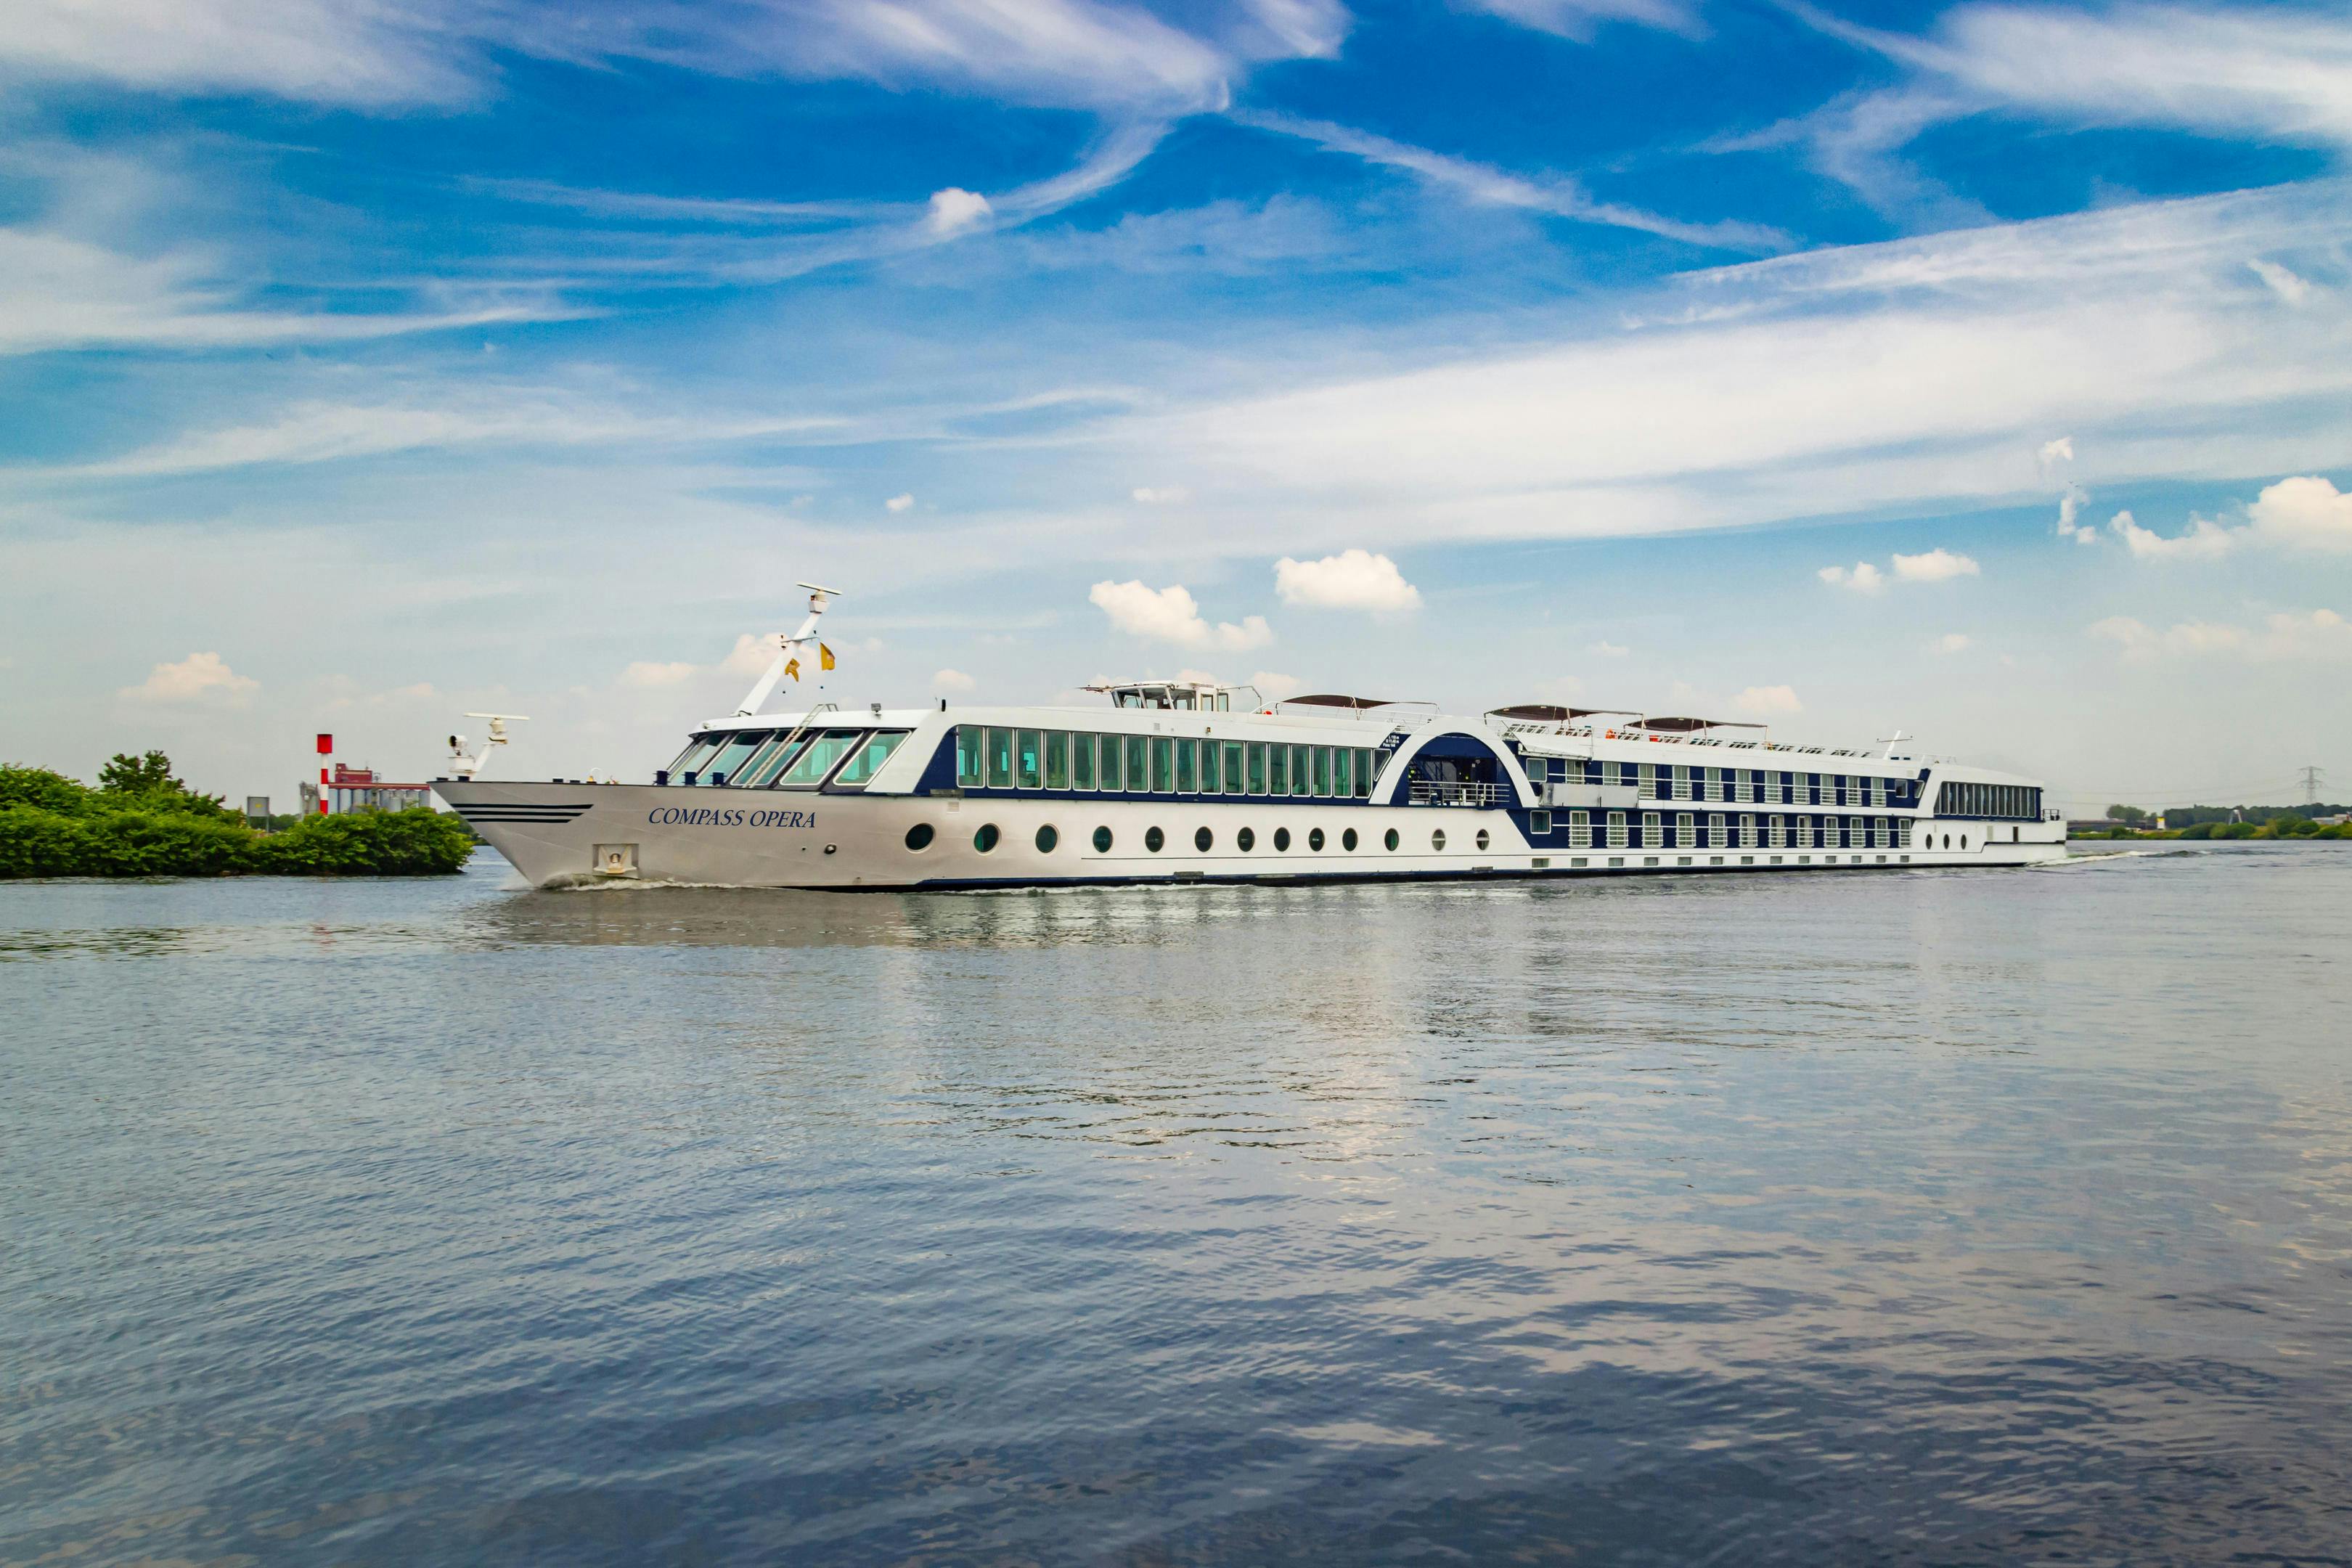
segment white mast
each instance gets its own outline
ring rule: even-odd
[[[495,747],[509,743],[509,738],[505,728],[507,721],[528,721],[528,716],[476,712],[468,712],[466,717],[485,719],[489,722],[488,735],[478,753],[469,755],[465,749],[467,744],[465,737],[453,734],[449,738],[453,775],[461,780],[470,781],[477,777]]]
[[[798,630],[789,637],[781,637],[779,651],[764,675],[752,687],[736,710],[736,717],[752,716],[765,704],[785,674],[787,665],[808,651],[814,645],[814,633],[831,596],[838,596],[838,591],[803,582],[795,585],[810,590],[808,616]]]

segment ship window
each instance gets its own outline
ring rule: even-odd
[[[835,784],[861,787],[869,782],[877,772],[906,738],[906,731],[882,731],[870,734],[857,746],[835,780]]]
[[[1016,776],[1017,787],[1034,790],[1041,787],[1043,780],[1042,736],[1039,731],[1023,730],[1017,731]]]
[[[855,743],[860,732],[855,731],[825,731],[806,743],[800,751],[790,766],[777,781],[779,787],[810,787],[820,784],[836,763]]]
[[[1058,845],[1058,831],[1053,825],[1045,825],[1038,828],[1034,836],[1034,841],[1037,850],[1042,853],[1051,853]]]
[[[1126,788],[1130,793],[1144,793],[1148,787],[1148,763],[1146,738],[1141,736],[1127,737],[1124,748]]]
[[[1552,830],[1551,814],[1548,811],[1538,810],[1530,813],[1530,833],[1538,836],[1548,836]]]
[[[991,853],[1001,839],[1000,829],[994,824],[984,824],[976,831],[973,840],[975,849],[982,854]]]
[[[794,738],[790,731],[780,733],[761,746],[758,752],[733,770],[732,780],[749,787],[757,787],[766,784],[775,773],[795,746]]]
[[[905,837],[905,843],[908,850],[919,853],[929,846],[935,836],[935,828],[929,823],[918,823],[909,828]]]
[[[1106,826],[1100,826],[1093,832],[1092,840],[1095,850],[1099,854],[1108,854],[1114,841],[1112,831]]]
[[[1181,793],[1193,793],[1196,787],[1198,742],[1188,740],[1179,740],[1175,746],[1175,788]]]
[[[1331,795],[1331,748],[1327,746],[1312,747],[1312,793],[1318,797]]]
[[[1045,787],[1056,790],[1070,788],[1070,758],[1071,738],[1066,732],[1052,731],[1045,736]]]
[[[1255,839],[1254,829],[1244,826],[1236,833],[1236,846],[1239,850],[1245,853],[1254,849]]]
[[[957,732],[957,781],[960,788],[980,788],[984,784],[983,758],[986,731],[982,728],[966,725],[959,727]]]
[[[1446,842],[1446,836],[1441,828],[1433,831],[1432,835],[1432,847],[1433,851],[1443,851]]]
[[[1150,742],[1151,759],[1151,789],[1160,793],[1170,793],[1172,789],[1172,743],[1168,738],[1153,738]]]
[[[1310,830],[1308,837],[1308,846],[1311,851],[1319,852],[1323,849],[1325,843],[1325,831],[1319,826]]]
[[[1123,769],[1122,764],[1121,738],[1115,735],[1099,736],[1100,760],[1097,787],[1103,791],[1115,792],[1122,788]]]
[[[1291,785],[1290,794],[1294,796],[1304,796],[1312,794],[1309,755],[1313,748],[1303,745],[1296,745],[1289,748],[1291,763]]]
[[[1211,741],[1202,743],[1201,789],[1202,793],[1211,794],[1219,793],[1221,786],[1220,748],[1218,742]]]
[[[1386,848],[1391,851],[1397,850],[1400,843],[1400,835],[1398,830],[1392,827],[1385,832],[1383,841]]]
[[[1287,795],[1288,790],[1288,760],[1290,749],[1286,744],[1276,743],[1268,746],[1268,793],[1276,795]]]
[[[1145,837],[1145,846],[1148,851],[1158,854],[1164,847],[1165,837],[1161,828],[1155,826],[1147,829]]]
[[[1334,750],[1331,795],[1344,798],[1352,797],[1354,793],[1352,782],[1352,766],[1353,752],[1351,748],[1339,748]]]
[[[1250,742],[1247,749],[1247,794],[1262,795],[1267,793],[1267,746],[1262,742]]]
[[[727,744],[703,766],[706,772],[731,781],[736,776],[740,763],[770,736],[770,731],[761,731],[746,733],[739,732],[729,737]]]
[[[1223,791],[1227,794],[1240,794],[1244,792],[1244,754],[1243,742],[1228,742],[1222,744],[1223,757]]]
[[[722,735],[698,735],[693,738],[671,766],[670,771],[674,775],[699,769],[704,760],[725,742],[726,737]]]
[[[1213,831],[1204,826],[1198,828],[1194,836],[1195,847],[1198,852],[1205,854],[1212,849],[1214,840]]]
[[[992,728],[987,731],[988,739],[985,753],[987,767],[987,786],[992,788],[1008,788],[1013,785],[1013,732],[1007,729]]]
[[[1360,798],[1370,798],[1376,778],[1378,752],[1370,749],[1360,749],[1358,753],[1358,764],[1356,777],[1356,795]]]
[[[1070,757],[1072,787],[1078,790],[1091,790],[1095,785],[1096,737],[1090,734],[1076,734],[1070,737],[1071,748]]]

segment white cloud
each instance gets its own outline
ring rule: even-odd
[[[1937,638],[1932,646],[1934,651],[1945,654],[1952,654],[1964,651],[1973,645],[1973,638],[1966,633],[1948,633]]]
[[[1139,504],[1151,505],[1176,504],[1190,500],[1191,491],[1183,486],[1164,487],[1138,487],[1132,490],[1132,500]]]
[[[2061,437],[2044,443],[2039,450],[2039,460],[2047,467],[2063,461],[2072,462],[2075,456],[2072,437]]]
[[[760,634],[739,634],[733,647],[722,660],[719,668],[727,672],[743,676],[758,677],[765,673],[780,648],[780,633]]]
[[[122,689],[119,694],[126,699],[163,703],[184,703],[216,700],[240,704],[259,689],[259,681],[236,674],[215,651],[194,652],[181,661],[154,664],[147,679],[139,685]]]
[[[1228,117],[1256,129],[1308,141],[1329,151],[1410,173],[1476,204],[1517,207],[1579,221],[1654,234],[1712,248],[1757,253],[1783,249],[1790,242],[1786,234],[1759,225],[1736,221],[1690,223],[1621,205],[1593,200],[1578,181],[1560,175],[1521,175],[1337,124],[1250,110],[1234,110]]]
[[[1240,624],[1221,623],[1212,626],[1200,614],[1194,598],[1181,584],[1153,591],[1139,580],[1122,584],[1105,581],[1092,585],[1088,599],[1104,611],[1116,629],[1131,636],[1188,647],[1241,650],[1263,646],[1273,641],[1273,635],[1263,616],[1250,616]]]
[[[1354,548],[1311,562],[1285,557],[1276,563],[1276,591],[1286,604],[1379,612],[1408,611],[1419,608],[1422,601],[1417,588],[1404,579],[1391,557]]]
[[[1894,575],[1900,582],[1937,582],[1980,574],[1979,565],[1973,558],[1938,547],[1926,552],[1915,555],[1892,554]]]
[[[2211,559],[2227,552],[2236,541],[2232,532],[2204,517],[2192,517],[2189,531],[2168,538],[2137,525],[2130,510],[2121,510],[2110,521],[2109,529],[2125,542],[2135,558],[2151,560]]]
[[[2331,481],[2323,477],[2308,476],[2284,479],[2264,489],[2248,510],[2252,536],[2260,542],[2336,552],[2352,552],[2352,493],[2338,492]]]
[[[0,57],[26,74],[102,79],[144,89],[261,92],[299,100],[374,107],[462,100],[471,91],[470,67],[439,33],[442,21],[428,5],[333,4],[329,0],[174,0],[161,5],[136,0],[12,0],[7,26],[0,28]]]
[[[1604,639],[1589,645],[1587,651],[1595,656],[1606,658],[1624,658],[1631,652],[1627,646],[1614,644]]]
[[[2283,265],[2259,258],[2250,259],[2247,265],[2274,294],[2290,305],[2302,305],[2312,296],[2313,285]]]
[[[701,672],[701,667],[690,662],[681,661],[669,662],[635,661],[626,666],[620,678],[621,685],[640,689],[661,689],[681,684]]]
[[[1303,685],[1299,679],[1290,675],[1261,670],[1250,675],[1248,681],[1268,703],[1277,702],[1297,692]]]
[[[1693,7],[1678,0],[1468,0],[1474,6],[1536,29],[1580,41],[1591,39],[1601,23],[1620,20],[1692,35],[1698,28]]]
[[[2126,660],[2145,662],[2160,658],[2230,655],[2257,662],[2302,661],[2352,658],[2352,622],[2330,609],[2273,613],[2256,628],[2210,622],[2183,622],[2159,632],[2129,616],[2106,617],[2088,628],[2090,635],[2116,642]]]
[[[934,673],[930,682],[933,690],[939,692],[967,692],[975,689],[977,682],[971,675],[951,668],[941,668]]]
[[[1761,716],[1802,712],[1802,705],[1790,685],[1776,685],[1768,687],[1748,687],[1732,698],[1733,706],[1742,712]]]
[[[914,505],[914,497],[909,493],[903,493],[887,499],[884,504],[888,510],[895,513],[906,511]]]
[[[993,214],[993,208],[986,196],[958,187],[947,187],[934,193],[929,199],[928,222],[933,233],[943,236],[959,234],[986,222]]]
[[[1886,578],[1880,569],[1868,562],[1860,562],[1851,569],[1835,565],[1821,568],[1816,575],[1826,584],[1846,587],[1866,594],[1875,594],[1885,586]]]
[[[361,310],[290,311],[242,307],[226,261],[184,252],[141,259],[68,236],[26,227],[0,227],[0,355],[121,345],[206,348],[357,341],[497,323],[564,319],[583,313],[536,291],[484,290],[409,313]]]
[[[2095,543],[2098,536],[2095,527],[2079,522],[2080,511],[2090,497],[2080,487],[2069,484],[2061,497],[2057,530],[2059,537],[2084,544]]]

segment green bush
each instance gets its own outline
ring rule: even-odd
[[[95,790],[53,770],[14,765],[0,767],[0,878],[215,876],[259,873],[292,875],[430,875],[460,870],[478,842],[460,818],[419,808],[306,817],[273,836],[257,833],[216,797],[196,794],[170,773],[169,760],[157,751],[139,758],[117,754],[102,774],[107,787]]]

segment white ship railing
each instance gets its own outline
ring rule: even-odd
[[[1473,806],[1489,806],[1507,804],[1515,798],[1506,785],[1482,783],[1450,783],[1432,781],[1414,781],[1410,784],[1409,804]]]

